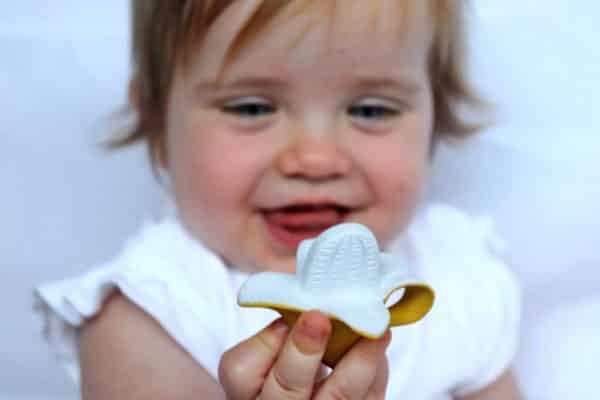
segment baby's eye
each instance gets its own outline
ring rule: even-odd
[[[244,100],[242,101],[236,101],[228,103],[223,106],[223,112],[236,115],[241,117],[248,118],[256,118],[272,114],[276,111],[275,107],[269,103],[263,101],[257,100]]]
[[[388,117],[392,117],[398,115],[401,111],[396,107],[391,106],[384,104],[370,103],[364,103],[362,104],[354,105],[350,107],[347,111],[350,116],[357,118],[369,120],[377,120],[384,119]]]

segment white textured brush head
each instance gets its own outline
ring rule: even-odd
[[[369,229],[362,225],[353,223],[348,223],[335,226],[322,233],[317,238],[303,241],[298,249],[296,274],[269,272],[258,273],[250,277],[239,290],[238,303],[243,306],[254,307],[266,307],[278,310],[298,311],[317,310],[348,325],[352,330],[363,336],[374,338],[382,336],[390,324],[390,312],[384,303],[387,297],[396,290],[409,287],[414,287],[431,292],[431,301],[434,293],[413,275],[399,258],[381,252],[374,236]],[[429,310],[430,304],[421,316]]]

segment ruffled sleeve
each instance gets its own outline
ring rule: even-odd
[[[494,231],[491,219],[484,217],[472,217],[449,206],[437,205],[429,208],[412,232],[415,245],[415,255],[423,268],[425,276],[435,289],[438,317],[444,321],[444,345],[454,349],[446,353],[456,358],[453,364],[454,373],[453,394],[464,395],[478,391],[493,382],[507,370],[515,355],[518,344],[521,309],[521,290],[514,275],[499,256],[506,246]]]
[[[166,220],[159,223],[147,223],[138,235],[130,239],[120,255],[112,261],[77,278],[41,286],[35,290],[35,309],[44,322],[43,335],[57,359],[66,369],[75,382],[79,383],[78,344],[79,327],[88,319],[99,313],[105,300],[116,289],[151,316],[214,377],[217,377],[218,362],[223,351],[239,338],[232,332],[235,317],[231,315],[235,310],[235,286],[227,269],[219,258],[186,235],[181,226],[174,220]]]

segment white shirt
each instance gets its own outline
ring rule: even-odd
[[[417,324],[393,328],[393,340],[387,351],[390,369],[387,399],[448,400],[452,394],[465,394],[477,391],[495,380],[510,364],[516,351],[520,313],[521,293],[511,272],[492,252],[497,243],[487,219],[470,217],[449,206],[434,205],[426,208],[417,216],[409,228],[387,251],[402,253],[417,274],[436,291],[436,300],[430,313]],[[75,382],[79,382],[78,345],[79,327],[89,318],[101,312],[104,299],[116,288],[151,316],[203,367],[216,379],[220,357],[224,351],[257,332],[279,315],[271,310],[241,308],[236,304],[237,291],[248,275],[226,267],[218,256],[189,235],[175,217],[169,217],[157,222],[147,222],[138,233],[131,238],[118,256],[111,261],[79,277],[43,286],[36,290],[37,310],[44,320],[44,335],[52,350]]]

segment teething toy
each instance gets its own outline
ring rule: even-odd
[[[332,368],[345,353],[361,336],[372,340],[383,336],[388,327],[413,323],[424,317],[432,307],[434,296],[433,290],[413,276],[400,258],[380,251],[376,239],[369,229],[360,224],[346,223],[329,228],[316,238],[302,241],[297,251],[296,274],[269,272],[258,273],[250,277],[241,288],[238,295],[238,302],[241,306],[270,308],[280,313],[287,324],[291,327],[302,312],[310,310],[319,310],[331,319],[333,329],[323,361]],[[393,292],[402,291],[400,300],[388,308],[385,303]]]

